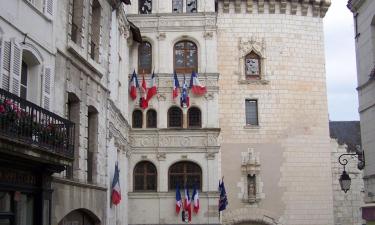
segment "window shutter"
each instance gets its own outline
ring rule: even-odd
[[[13,39],[11,43],[11,52],[10,71],[10,85],[9,89],[11,93],[18,95],[16,96],[20,96],[20,84],[22,57],[22,52],[21,47],[17,44],[15,40]]]
[[[50,19],[52,20],[53,18],[53,6],[54,0],[44,0],[44,6],[43,10],[45,15]]]
[[[3,71],[2,73],[3,67],[3,63],[4,59],[3,54],[4,44],[2,38],[0,38],[0,83],[2,80]],[[1,89],[1,84],[0,87]]]
[[[51,92],[53,88],[52,86],[53,84],[53,71],[51,67],[45,67],[44,71],[43,82],[43,86],[42,107],[48,110],[50,109],[51,105]]]
[[[1,73],[1,77],[0,84],[2,89],[9,91],[10,72],[10,68],[11,50],[11,43],[8,41],[3,41],[1,47],[1,70],[0,68]]]

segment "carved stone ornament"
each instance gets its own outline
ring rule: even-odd
[[[203,35],[204,38],[207,39],[212,39],[213,37],[213,32],[205,32]]]
[[[265,38],[261,38],[252,36],[251,38],[240,38],[238,47],[239,51],[238,60],[238,70],[237,74],[239,75],[239,82],[240,84],[247,83],[246,80],[245,65],[245,59],[247,55],[253,52],[254,53],[259,56],[260,60],[260,72],[259,76],[260,80],[265,80],[266,70],[266,49]],[[268,82],[266,82],[261,83],[264,84]]]
[[[166,159],[166,153],[159,153],[161,152],[157,153],[157,159],[160,161],[165,161]]]
[[[214,99],[214,94],[210,93],[208,93],[203,97],[207,98],[205,99],[211,101]]]
[[[166,101],[166,96],[162,94],[158,94],[157,97],[159,101]]]
[[[161,41],[165,40],[166,38],[166,33],[160,33],[157,35],[157,39]]]
[[[242,158],[241,163],[241,168],[243,184],[243,197],[242,201],[250,203],[255,203],[259,201],[266,196],[262,192],[263,186],[263,182],[261,182],[261,178],[260,173],[261,167],[259,153],[255,153],[253,148],[248,148],[247,152],[242,152],[241,155]]]

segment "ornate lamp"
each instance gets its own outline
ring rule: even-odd
[[[350,188],[351,183],[351,179],[349,175],[347,174],[345,170],[344,170],[341,176],[340,177],[339,181],[341,189],[346,193]]]
[[[342,190],[346,193],[350,188],[351,183],[351,179],[347,172],[346,173],[345,167],[348,163],[348,159],[344,158],[341,157],[346,156],[351,156],[351,158],[356,157],[357,157],[358,161],[359,161],[357,165],[358,169],[361,170],[365,167],[365,163],[364,152],[365,151],[361,150],[360,146],[357,146],[357,149],[355,153],[345,153],[340,155],[338,159],[338,161],[344,168],[343,172],[339,179],[340,186]]]

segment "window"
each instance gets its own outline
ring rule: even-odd
[[[256,78],[260,78],[261,71],[261,64],[260,66],[261,61],[259,56],[255,53],[252,50],[245,58],[245,74],[247,79]]]
[[[91,37],[90,50],[90,54],[91,58],[97,62],[99,62],[99,50],[101,23],[100,24],[101,18],[101,6],[98,0],[93,0],[92,7],[91,29]]]
[[[22,60],[21,77],[20,97],[24,99],[27,99],[27,78],[28,68],[27,64],[23,61]]]
[[[197,11],[197,0],[185,0],[187,1],[186,6],[186,12],[189,13],[196,13]]]
[[[255,174],[253,175],[248,174],[247,179],[247,184],[248,200],[250,202],[255,202],[256,200],[256,192],[257,194],[256,187],[256,176]]]
[[[71,36],[71,40],[77,44],[79,44],[81,40],[81,36],[83,19],[83,8],[84,10],[83,0],[73,0],[72,11],[72,19]]]
[[[168,111],[168,127],[175,128],[182,128],[182,111],[179,107],[173,106],[175,107],[171,107]]]
[[[142,161],[144,162],[140,162],[135,166],[134,171],[134,191],[156,191],[157,189],[157,172],[155,167],[152,163],[147,161]]]
[[[147,122],[146,127],[149,128],[156,128],[157,126],[157,114],[155,110],[151,109],[147,111],[147,116],[146,114],[147,120]]]
[[[74,130],[75,128],[75,134],[79,134],[80,114],[80,101],[78,97],[73,93],[68,93],[67,112],[67,116],[68,120],[72,121],[75,125]],[[74,146],[74,155],[75,153],[73,168],[78,169],[79,167],[78,163],[79,161],[79,146],[80,145],[76,144]],[[65,171],[65,178],[69,179],[73,178],[73,170],[71,165],[68,165],[66,170]],[[80,143],[79,142],[79,135],[75,135],[74,138],[74,143]]]
[[[246,111],[246,125],[258,125],[258,105],[257,100],[251,100],[247,99],[245,103]]]
[[[135,110],[133,111],[132,120],[132,127],[135,128],[142,128],[143,120],[143,114],[141,110]]]
[[[188,74],[192,73],[192,71],[197,71],[198,67],[197,51],[197,47],[193,42],[189,41],[181,41],[177,43],[176,43],[174,47],[174,69],[177,73]]]
[[[140,44],[138,48],[138,73],[141,74],[150,74],[152,69],[152,47],[150,43],[146,41]]]
[[[87,130],[88,134],[87,139],[87,182],[91,183],[95,180],[93,180],[94,176],[94,170],[95,164],[94,166],[95,158],[95,153],[97,152],[98,132],[98,112],[93,106],[89,106],[88,109],[88,123]]]
[[[26,49],[23,49],[22,52],[21,62],[20,63],[21,67],[20,86],[19,84],[20,92],[20,97],[36,104],[40,104],[40,100],[38,97],[41,87],[40,82],[41,84],[40,75],[41,69],[40,60],[34,53]]]
[[[172,0],[172,12],[175,13],[183,13],[183,0]]]
[[[140,0],[138,1],[139,5],[139,13],[142,14],[151,14],[152,12],[152,0]]]
[[[200,166],[195,163],[186,161],[181,161],[183,162],[178,162],[172,165],[169,169],[169,190],[174,190],[178,184],[179,188],[185,188],[185,184],[188,188],[193,188],[195,184],[201,191],[202,183],[202,172]]]
[[[189,128],[199,127],[200,129],[201,125],[201,112],[199,108],[195,107],[191,107],[188,111],[188,124]]]

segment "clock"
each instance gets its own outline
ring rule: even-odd
[[[140,14],[151,14],[152,10],[152,0],[140,0],[139,3],[139,10]]]

